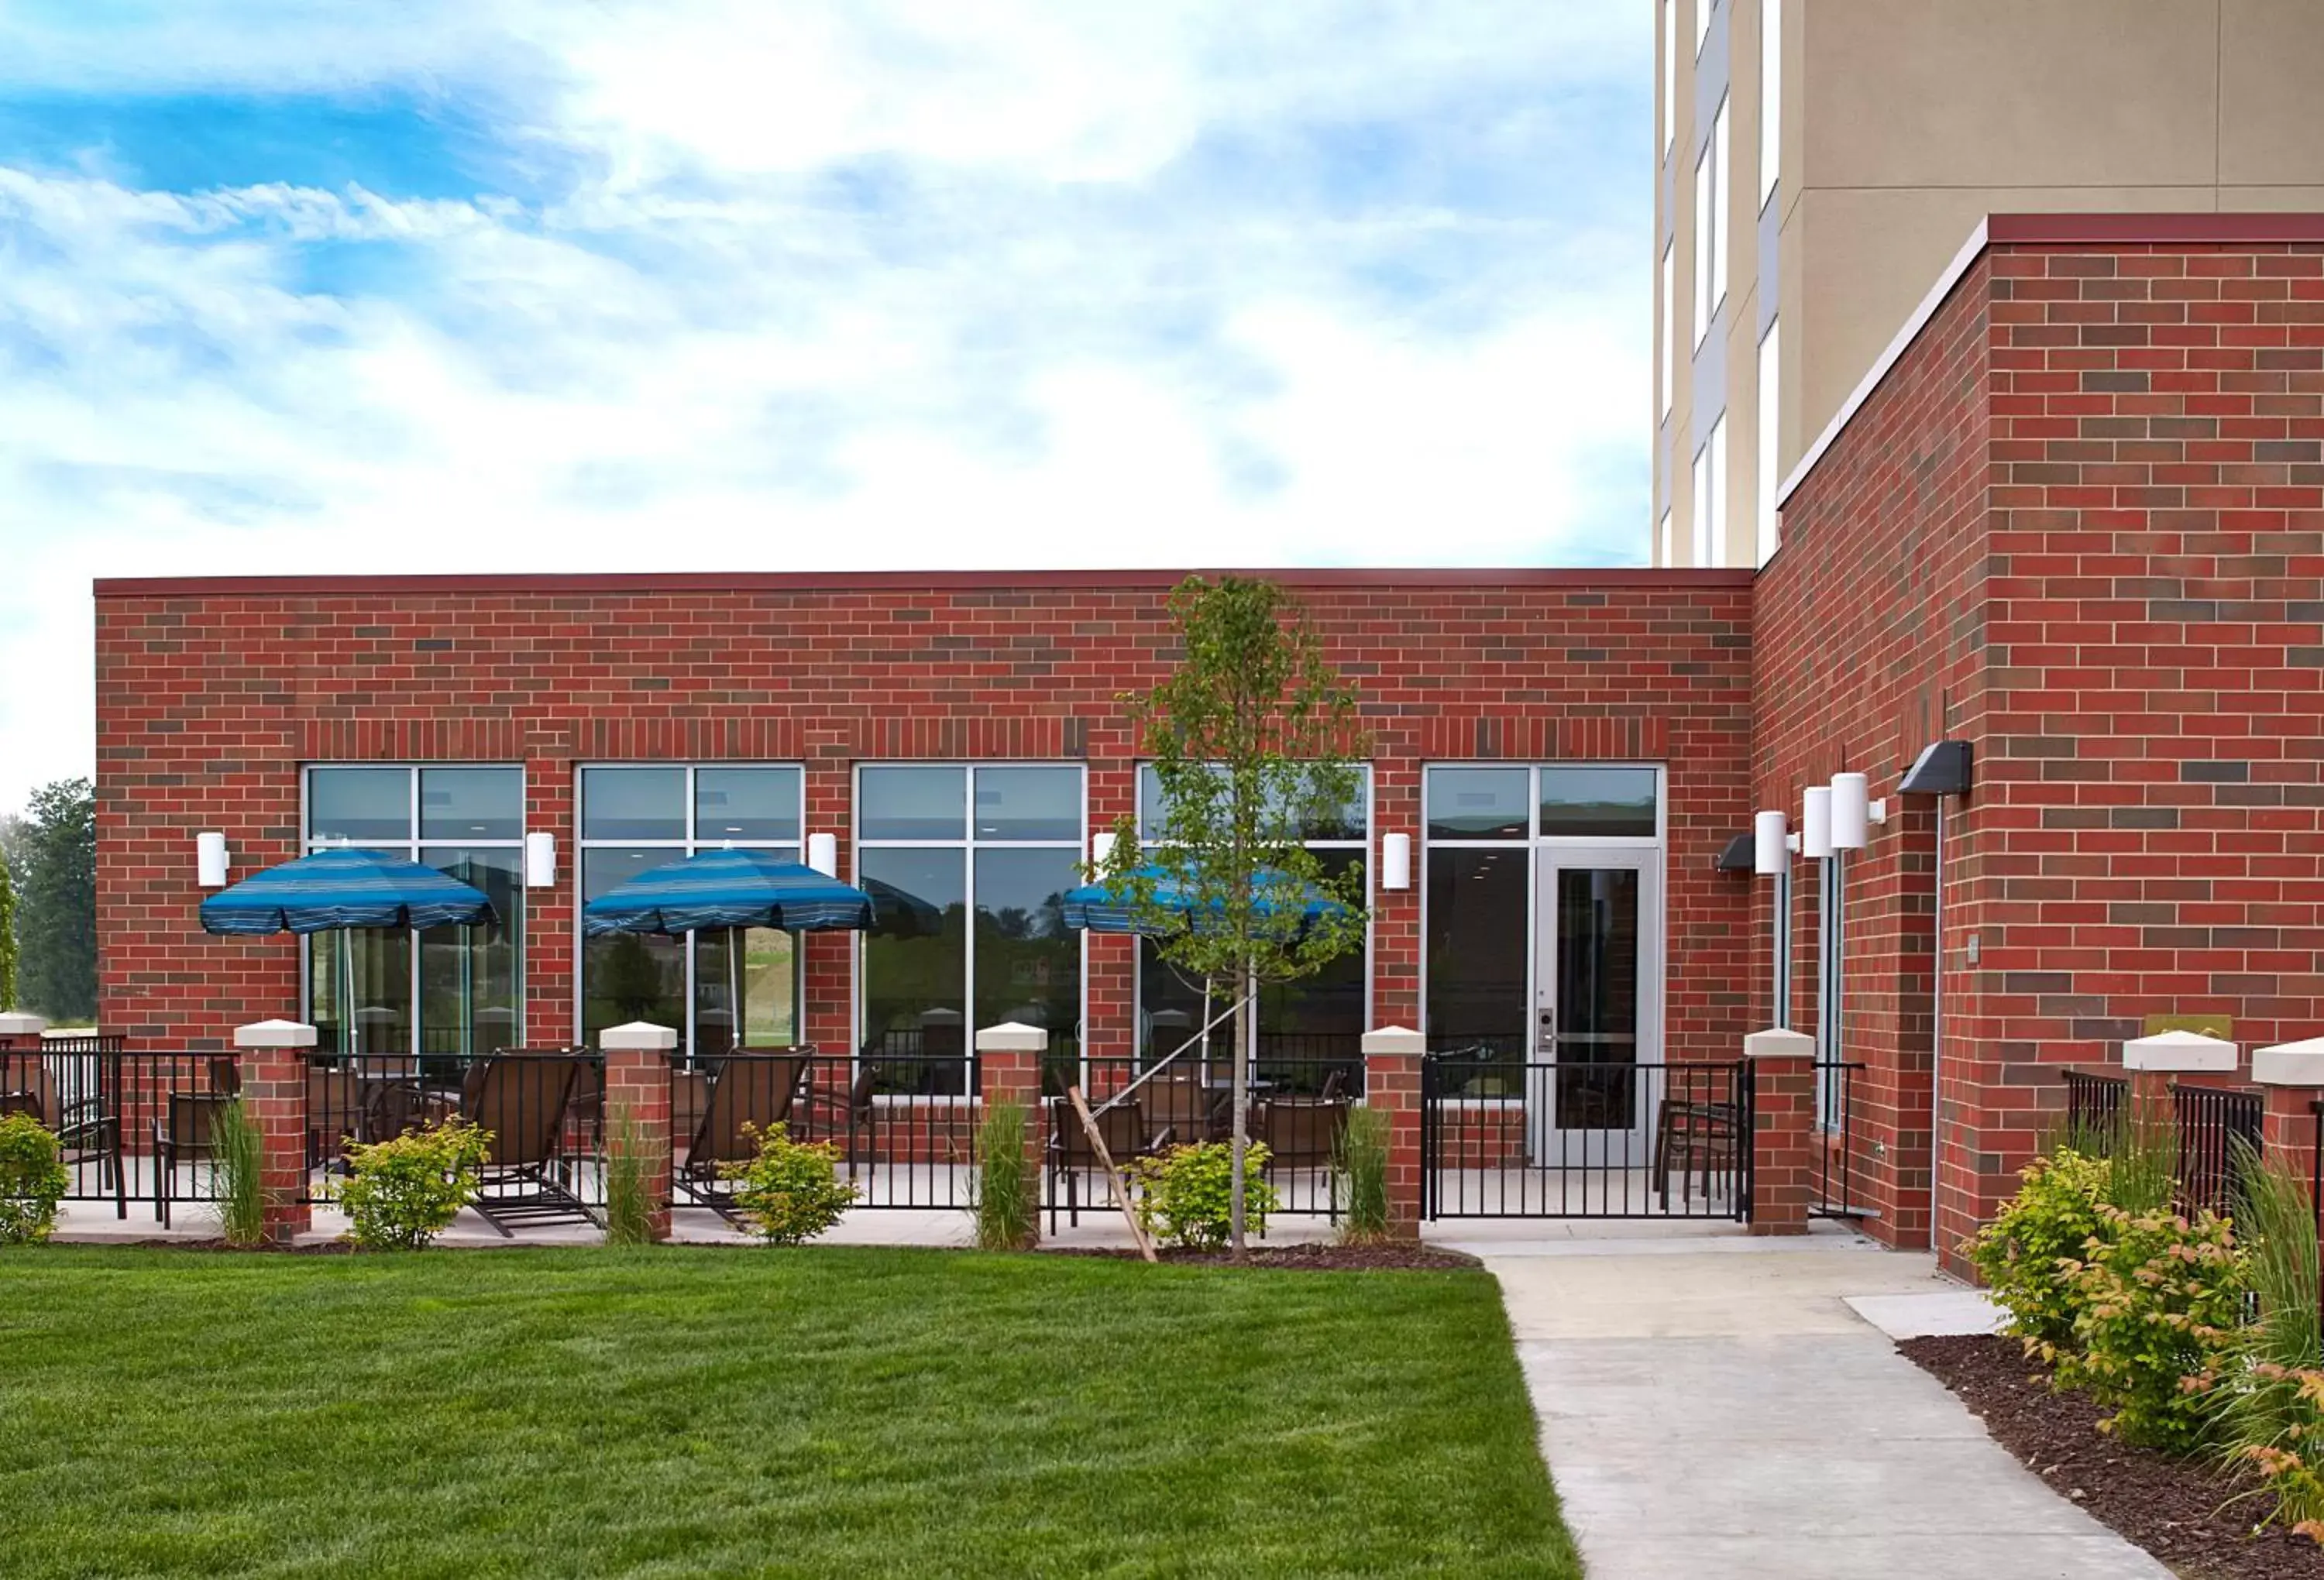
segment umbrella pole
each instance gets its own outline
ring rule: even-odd
[[[742,974],[740,967],[740,958],[744,932],[741,927],[729,926],[730,1053],[739,1052],[744,1045],[744,1015],[741,990]]]

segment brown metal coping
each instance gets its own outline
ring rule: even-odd
[[[478,574],[98,579],[92,584],[96,599],[499,594],[649,594],[915,591],[1038,591],[1065,589],[1169,589],[1192,574],[1260,577],[1286,586],[1319,589],[1661,589],[1748,587],[1755,573],[1744,569],[1327,568],[1207,570],[872,571],[735,573]]]

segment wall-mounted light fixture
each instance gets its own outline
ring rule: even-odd
[[[1412,886],[1412,861],[1411,835],[1396,831],[1384,835],[1381,843],[1381,883],[1384,889],[1391,891],[1407,891]]]
[[[1833,855],[1831,805],[1832,793],[1829,786],[1810,786],[1803,791],[1801,833],[1803,856],[1813,859],[1826,859]]]
[[[197,834],[198,885],[205,888],[221,888],[229,882],[230,857],[225,833],[217,831],[204,831]]]
[[[837,877],[837,850],[835,834],[826,833],[810,833],[807,842],[807,864],[813,869],[827,877]]]
[[[1831,842],[1834,849],[1843,850],[1863,850],[1868,847],[1870,825],[1886,822],[1886,801],[1869,798],[1868,775],[1853,772],[1836,774],[1831,783]]]
[[[1758,811],[1754,819],[1754,871],[1758,876],[1774,877],[1788,870],[1790,853],[1786,814],[1779,811]]]
[[[525,885],[529,888],[549,888],[555,886],[557,869],[556,838],[552,832],[534,831],[526,833],[524,844]]]

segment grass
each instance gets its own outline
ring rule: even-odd
[[[891,1249],[585,1249],[300,1257],[56,1246],[0,1252],[0,1547],[9,1575],[1580,1575],[1545,1473],[1497,1289],[1481,1272],[1319,1274]]]

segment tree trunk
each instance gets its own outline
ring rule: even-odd
[[[1231,1084],[1232,1124],[1231,1185],[1231,1260],[1240,1263],[1248,1259],[1245,1222],[1247,1156],[1249,1143],[1250,1055],[1255,1023],[1255,980],[1247,968],[1237,1008]]]

